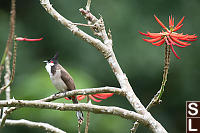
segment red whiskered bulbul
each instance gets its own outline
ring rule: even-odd
[[[57,59],[58,57],[58,53],[56,53],[56,54],[51,60],[45,61],[43,61],[47,64],[46,65],[45,67],[50,76],[50,78],[52,82],[56,89],[60,92],[65,92],[77,89],[75,87],[75,86],[74,82],[72,78],[68,72],[59,64]],[[81,111],[77,111],[77,115],[78,121],[82,123],[84,119],[83,117],[83,113]],[[76,96],[73,96],[68,98],[72,99],[73,103],[76,104],[78,103]]]

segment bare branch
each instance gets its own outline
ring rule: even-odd
[[[90,121],[90,112],[88,110],[86,118],[85,130],[85,133],[88,133]],[[88,104],[92,104],[91,99],[90,100],[89,96],[87,96],[87,102]]]
[[[11,80],[10,77],[10,73],[11,75],[10,68],[10,62],[9,55],[6,56],[5,63],[6,73],[4,77],[5,81],[5,86],[0,89],[0,93],[6,89],[6,99],[9,100],[10,98],[10,86],[14,79],[15,72],[16,58],[16,53],[17,45],[15,41],[14,45],[13,60],[12,71]],[[12,111],[16,110],[16,108],[14,107],[9,108],[9,110],[6,106],[4,109],[3,107],[2,121],[0,126],[2,127],[4,124],[8,116]],[[9,51],[8,53],[10,53]]]
[[[1,82],[1,78],[2,72],[4,68],[3,66],[5,62],[5,59],[9,52],[11,47],[12,41],[13,43],[13,39],[15,32],[15,22],[16,12],[15,5],[16,7],[15,2],[15,0],[11,0],[11,8],[10,15],[11,13],[10,18],[10,30],[8,38],[6,45],[6,47],[4,51],[4,53],[1,60],[0,65],[0,84]]]
[[[12,114],[10,113],[17,109],[16,107],[11,107],[9,108],[3,112],[4,114],[2,117],[1,121],[0,124],[1,122],[0,126],[3,127],[7,118],[9,114]]]
[[[144,106],[142,104],[133,91],[133,90],[129,82],[127,77],[126,76],[123,72],[116,58],[113,50],[112,49],[112,40],[108,38],[108,37],[106,33],[104,23],[102,18],[99,19],[99,21],[96,17],[86,10],[82,9],[79,9],[82,14],[83,15],[84,15],[87,20],[92,22],[92,23],[96,24],[100,33],[101,33],[100,36],[104,41],[105,44],[106,42],[110,49],[110,53],[107,57],[105,56],[115,75],[122,89],[124,89],[124,92],[125,90],[127,94],[126,96],[129,101],[136,111],[142,114],[148,113]],[[111,36],[110,34],[109,36]],[[98,24],[100,25],[97,25]]]
[[[46,131],[48,132],[59,133],[66,133],[66,132],[61,130],[61,129],[55,127],[47,123],[38,122],[34,122],[22,119],[20,120],[9,120],[7,119],[5,124],[11,126],[17,126],[15,125],[21,126],[25,126],[33,128],[41,128]],[[2,121],[0,118],[0,122]]]
[[[11,74],[10,65],[10,60],[9,56],[11,55],[7,55],[5,61],[5,68],[6,72],[4,78],[5,86],[8,86],[6,89],[6,99],[9,100],[10,98],[10,87],[7,85],[9,85],[10,81]],[[7,54],[12,54],[10,52]],[[3,90],[5,89],[0,89]]]
[[[87,9],[85,10],[82,8],[78,10],[82,13],[82,15],[89,21],[87,22],[91,22],[96,28],[93,28],[93,30],[94,34],[99,36],[103,40],[105,45],[112,46],[112,39],[108,38],[108,35],[107,35],[104,23],[102,16],[100,16],[100,19],[98,19],[89,11]]]
[[[86,10],[85,10],[82,8],[79,9],[79,10],[84,17],[89,21],[94,24],[99,20],[92,14],[91,13],[90,11]]]
[[[86,24],[78,23],[72,23],[75,25],[79,26],[92,27],[96,27],[93,25]]]
[[[107,54],[109,52],[107,47],[98,39],[94,38],[86,33],[84,32],[75,25],[70,21],[65,18],[56,11],[52,6],[49,1],[50,0],[40,0],[41,4],[50,15],[52,15],[53,18],[58,21],[67,28],[75,35],[79,37],[93,46],[102,52],[102,53]]]
[[[104,93],[114,93],[119,95],[124,96],[126,95],[124,91],[121,89],[113,87],[102,87],[98,88],[93,88],[83,89],[79,89],[71,91],[70,91],[63,93],[56,94],[56,95],[54,94],[46,98],[42,99],[39,100],[42,101],[47,102],[55,100],[60,98],[67,97],[75,95],[85,95],[89,94]]]
[[[99,114],[110,114],[122,117],[123,118],[133,120],[139,120],[139,122],[144,123],[142,124],[148,125],[148,120],[146,120],[150,117],[144,117],[144,116],[139,114],[132,111],[131,111],[117,107],[112,107],[93,105],[85,103],[74,104],[56,103],[46,102],[36,101],[18,100],[10,99],[12,100],[1,100],[0,103],[0,107],[28,107],[44,109],[50,109],[64,111],[70,110],[73,111],[88,111]]]
[[[121,89],[113,87],[100,87],[102,88],[97,88],[81,89],[77,90],[69,91],[65,93],[54,94],[50,96],[39,100],[34,100],[37,101],[49,102],[60,98],[67,97],[74,95],[84,95],[89,94],[104,93],[114,93],[120,95],[125,96],[125,94]],[[5,107],[4,115],[2,117],[2,121],[1,126],[3,126],[8,115],[14,111],[15,110],[21,107],[12,107],[8,109],[9,108]]]
[[[6,68],[6,72],[7,71],[5,75],[5,87],[4,85],[1,89],[0,87],[0,95],[6,88],[6,96],[7,100],[9,98],[10,100],[10,87],[9,87],[13,81],[14,79],[15,73],[16,59],[17,45],[15,40],[14,45],[13,56],[12,71],[11,80],[10,77],[10,61],[8,55],[5,60],[6,64],[5,63]]]
[[[89,0],[87,1],[86,10],[89,11],[90,11],[91,0]]]
[[[1,91],[5,90],[6,94],[6,100],[10,100],[10,85],[9,87],[10,81],[10,77],[11,73],[10,68],[10,55],[8,55],[12,53],[9,51],[8,52],[8,53],[5,59],[5,68],[6,72],[4,78],[5,86],[7,86],[4,90],[4,88],[0,90]],[[1,124],[1,128],[3,126],[5,121],[7,117],[6,111],[8,110],[8,107],[4,107],[2,112],[2,116],[3,120]]]
[[[166,44],[165,47],[165,54],[164,67],[163,78],[160,89],[152,99],[148,105],[147,105],[146,109],[149,111],[153,106],[161,103],[161,98],[164,91],[165,83],[166,85],[168,72],[170,61],[170,46]],[[131,133],[135,133],[136,132],[139,125],[139,123],[137,120],[134,124],[132,130],[131,128]]]

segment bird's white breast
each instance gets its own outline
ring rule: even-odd
[[[50,76],[50,78],[53,84],[56,88],[58,90],[61,92],[63,92],[67,91],[67,87],[63,80],[61,78],[61,71],[60,70],[56,70],[56,71],[53,75],[51,71],[51,67],[50,63],[45,66],[45,67]]]
[[[50,76],[52,75],[51,70],[51,64],[49,63],[47,63],[45,67]]]
[[[61,71],[60,70],[56,70],[56,73],[55,74],[50,76],[52,82],[56,88],[57,89],[61,92],[63,92],[67,91],[67,86],[66,85],[61,78]]]

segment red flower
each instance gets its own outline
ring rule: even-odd
[[[101,102],[102,100],[95,99],[97,98],[102,99],[107,99],[107,98],[112,96],[114,93],[98,93],[100,94],[96,94],[88,95],[90,99],[91,98],[93,101],[97,102]],[[86,96],[87,98],[87,95],[78,95],[77,98],[79,101],[83,100]],[[66,100],[71,100],[69,98],[65,97]],[[95,97],[96,97],[96,98],[95,98]]]
[[[145,41],[151,43],[156,46],[161,46],[165,41],[167,45],[170,45],[172,51],[177,58],[180,59],[176,53],[173,47],[173,45],[180,47],[185,47],[191,45],[191,44],[186,41],[196,41],[197,36],[195,34],[193,35],[187,35],[189,34],[184,35],[183,33],[176,33],[175,31],[179,30],[183,25],[182,23],[184,19],[184,17],[182,18],[178,24],[174,27],[174,18],[169,16],[169,30],[154,14],[154,16],[156,20],[166,31],[166,32],[163,31],[159,33],[152,33],[148,32],[146,33],[138,32],[141,34],[147,37],[149,37],[149,39],[142,39]]]
[[[16,41],[40,41],[44,38],[43,37],[38,39],[31,39],[19,37],[15,38]]]

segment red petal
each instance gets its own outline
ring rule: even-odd
[[[71,100],[69,98],[65,97],[63,97],[67,100]]]
[[[175,45],[179,47],[182,47],[183,48],[187,46],[183,46],[176,43],[168,36],[167,35],[168,40],[172,43],[171,44]]]
[[[43,37],[38,39],[31,39],[18,37],[14,39],[17,41],[40,41],[44,38]]]
[[[180,40],[191,41],[196,41],[198,39],[193,39],[183,38],[179,38]]]
[[[183,24],[180,25],[174,28],[173,32],[174,32],[180,29],[183,25]]]
[[[187,38],[192,39],[194,39],[198,37],[194,34],[195,35],[188,35]]]
[[[164,37],[163,39],[155,43],[151,43],[154,45],[159,46],[161,46],[165,41]]]
[[[149,37],[149,35],[145,33],[139,31],[140,34],[145,36]]]
[[[87,96],[85,95],[78,95],[77,98],[77,100],[81,101],[82,100]]]
[[[156,16],[155,14],[154,16],[155,18],[160,25],[168,32],[170,31],[166,28],[166,27]]]
[[[159,41],[161,38],[162,37],[156,37],[158,38],[150,39],[142,39],[145,41],[151,43]]]
[[[148,36],[148,37],[153,38],[161,37],[163,34],[161,33],[153,33],[147,32]]]
[[[172,26],[171,17],[169,15],[169,27],[171,27]]]
[[[171,18],[169,15],[169,27],[174,27],[174,19],[171,14]]]
[[[175,42],[185,46],[188,46],[192,44],[184,42],[183,42],[179,40],[174,37],[171,37],[171,39]]]
[[[175,27],[176,29],[180,24],[181,26],[182,21],[183,23],[184,17],[184,15],[181,20],[179,22]]]
[[[196,40],[197,36],[195,34],[193,35],[185,35],[182,37],[177,39],[188,41],[196,41],[197,39]]]
[[[172,50],[172,51],[177,58],[180,59],[180,58],[176,53],[172,45],[172,43],[170,46]]]
[[[109,97],[113,96],[114,93],[100,93],[99,94],[95,94],[91,95],[93,96],[100,99],[107,99]]]
[[[196,41],[197,39],[196,40],[197,36],[195,35],[187,35],[189,34],[184,35],[181,33],[182,34],[175,33],[171,33],[170,36],[173,37],[174,37],[180,40],[191,41]]]
[[[98,100],[96,99],[91,95],[88,96],[94,101],[97,102],[101,102],[103,100]]]
[[[181,33],[182,34],[175,33],[171,33],[170,36],[173,37],[174,37],[178,39],[187,37],[189,35],[184,35]]]

